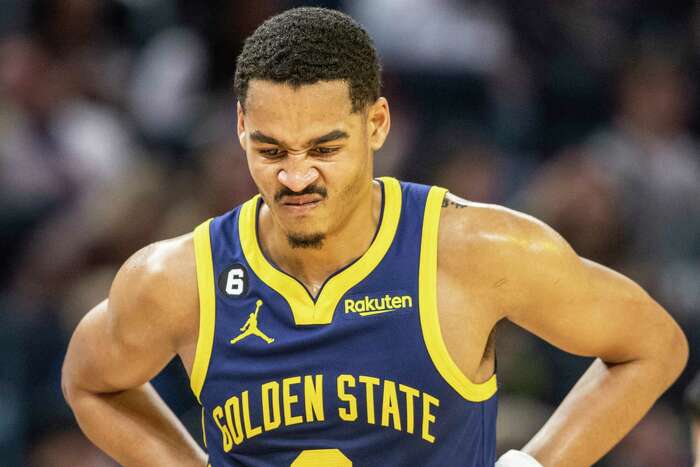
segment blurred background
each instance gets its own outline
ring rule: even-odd
[[[360,0],[307,2],[275,0],[0,0],[0,256],[4,264],[0,275],[0,466],[63,467],[114,466],[81,435],[60,392],[60,369],[68,340],[79,319],[106,295],[117,268],[132,252],[153,241],[186,233],[203,220],[231,209],[255,192],[235,136],[235,103],[231,91],[235,60],[245,37],[265,18],[292,6],[319,5],[347,11],[372,33],[384,65],[384,94],[390,101],[393,123],[389,141],[376,157],[377,174],[442,185],[467,199],[503,204],[539,217],[563,234],[579,254],[619,270],[644,286],[682,325],[689,338],[691,353],[687,371],[625,440],[599,466],[692,466],[689,426],[681,395],[700,365],[700,117],[696,86],[700,62],[700,1],[513,0]],[[500,392],[499,450],[521,446],[541,425],[590,362],[568,355],[505,323],[497,336]],[[156,378],[154,385],[199,440],[199,413],[178,360]]]

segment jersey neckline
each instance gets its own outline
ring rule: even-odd
[[[295,278],[272,265],[262,252],[257,235],[257,220],[260,195],[255,196],[241,207],[238,228],[241,247],[246,260],[254,273],[288,302],[296,325],[309,325],[328,324],[332,321],[335,309],[341,298],[353,287],[362,281],[376,268],[388,251],[394,239],[399,222],[402,201],[401,186],[397,179],[386,177],[379,178],[383,186],[383,205],[378,228],[374,238],[368,249],[357,259],[330,276],[324,283],[315,301],[305,287]]]

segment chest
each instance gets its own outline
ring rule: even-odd
[[[447,277],[443,277],[438,273],[440,285],[437,289],[438,303],[438,315],[442,336],[449,353],[461,371],[474,382],[479,383],[485,381],[493,374],[495,365],[492,335],[494,323],[486,318],[489,314],[488,310],[491,305],[474,294],[465,293],[457,284],[451,284]],[[386,297],[365,295],[348,297],[340,310],[342,316],[349,314],[346,319],[358,320],[367,315],[391,313],[396,311],[383,311],[388,304],[391,310],[400,310],[393,316],[385,316],[390,319],[405,315],[396,322],[403,324],[407,314],[411,313],[414,297],[406,295],[390,295]],[[183,343],[178,352],[186,371],[190,375],[195,354],[198,330],[193,328],[190,336]],[[343,328],[342,333],[352,328],[352,332],[362,332],[361,321],[348,328]],[[243,310],[239,314],[238,324],[245,325],[248,320]],[[239,325],[230,335],[241,334]],[[259,326],[255,325],[248,335],[254,335],[253,330]],[[377,323],[368,322],[364,324],[373,325]],[[393,337],[391,328],[389,337]],[[304,338],[302,333],[299,338]]]
[[[442,285],[436,270],[436,240],[434,232],[425,234],[423,219],[414,212],[431,211],[427,225],[436,227],[440,191],[425,201],[426,189],[408,187],[402,198],[397,186],[394,195],[388,182],[385,212],[374,240],[364,255],[328,278],[314,299],[297,279],[280,271],[262,254],[256,240],[255,203],[244,205],[240,212],[212,221],[212,273],[200,274],[205,306],[201,306],[203,329],[198,340],[193,367],[193,388],[202,403],[204,424],[213,465],[245,464],[243,458],[269,456],[269,465],[290,465],[302,449],[335,448],[358,465],[457,465],[468,451],[471,465],[492,465],[496,399],[495,377],[482,385],[471,383],[452,360],[480,354],[460,345],[465,335],[447,333],[455,326],[466,324],[450,284]],[[438,305],[452,312],[438,315]],[[285,448],[269,451],[271,445]]]

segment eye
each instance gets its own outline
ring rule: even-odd
[[[319,154],[324,155],[329,155],[334,153],[338,151],[339,148],[335,147],[318,147],[313,149],[313,151]]]
[[[268,149],[261,149],[258,151],[259,153],[267,158],[278,158],[284,155],[283,151],[282,151],[278,148],[272,148]]]

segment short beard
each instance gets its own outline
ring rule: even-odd
[[[300,248],[309,249],[321,249],[323,245],[325,238],[325,234],[321,233],[316,233],[312,234],[288,234],[287,237],[289,245],[294,249]]]

